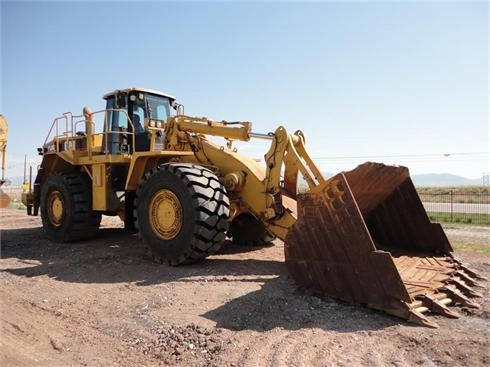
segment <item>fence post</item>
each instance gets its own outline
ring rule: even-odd
[[[450,190],[450,208],[451,220],[451,224],[453,221],[453,190]]]

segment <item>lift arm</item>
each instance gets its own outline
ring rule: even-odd
[[[274,133],[266,134],[258,134],[251,131],[252,124],[248,122],[213,121],[206,118],[198,118],[187,116],[176,116],[168,122],[166,131],[167,149],[172,150],[193,150],[199,163],[216,167],[224,178],[227,189],[239,201],[239,205],[259,218],[270,231],[280,238],[284,239],[289,229],[296,221],[294,214],[295,208],[288,208],[283,203],[283,194],[295,200],[297,191],[297,178],[299,172],[306,181],[311,190],[326,181],[306,151],[304,134],[300,131],[291,134],[282,126],[278,127]],[[266,165],[265,169],[254,160],[237,152],[230,146],[233,140],[247,141],[252,138],[259,138],[271,140],[271,145],[264,157]],[[221,136],[228,140],[227,147],[220,146],[206,139],[205,135],[212,136]]]

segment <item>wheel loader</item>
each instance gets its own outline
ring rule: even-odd
[[[173,265],[192,263],[218,251],[227,237],[236,244],[263,245],[276,237],[284,241],[285,261],[288,270],[299,286],[322,297],[330,297],[380,310],[415,323],[437,327],[425,314],[432,312],[449,317],[459,317],[448,305],[455,304],[477,308],[478,304],[470,298],[480,296],[475,289],[482,278],[454,257],[451,246],[440,225],[431,223],[417,194],[407,168],[369,162],[326,180],[308,154],[305,145],[305,136],[300,130],[290,134],[282,125],[271,133],[252,132],[252,123],[241,121],[219,121],[185,115],[182,105],[171,95],[148,89],[128,88],[105,94],[106,108],[95,112],[85,107],[81,116],[66,113],[54,120],[43,146],[37,150],[43,159],[33,186],[25,197],[28,214],[41,215],[44,231],[51,240],[63,242],[84,240],[97,235],[102,215],[119,215],[128,230],[137,231],[155,259]],[[233,142],[265,139],[271,141],[263,164],[238,152]],[[298,175],[303,177],[309,188],[306,193],[298,193]]]
[[[0,144],[1,166],[0,191],[0,208],[6,208],[10,203],[10,198],[1,188],[7,181],[5,178],[6,149],[7,148],[8,132],[8,125],[6,120],[3,115],[0,114]]]

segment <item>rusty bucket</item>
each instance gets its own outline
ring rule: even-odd
[[[285,258],[288,269],[299,285],[321,296],[328,296],[352,303],[362,304],[417,323],[436,328],[437,324],[423,314],[428,311],[451,317],[458,317],[457,313],[446,306],[457,303],[470,307],[479,308],[478,304],[469,298],[481,295],[473,289],[480,286],[477,281],[480,277],[453,256],[451,246],[441,226],[430,221],[412,182],[407,168],[368,162],[351,171],[338,174],[307,193],[298,195],[298,220],[288,233],[285,243]]]

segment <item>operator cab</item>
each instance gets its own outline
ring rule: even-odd
[[[175,102],[175,97],[164,93],[147,89],[131,88],[129,89],[117,90],[107,94],[103,97],[106,101],[106,129],[108,129],[107,149],[110,154],[130,153],[134,151],[149,151],[151,135],[149,129],[154,128],[162,129],[168,119],[178,113],[180,105]],[[134,133],[135,140],[133,145],[132,133]],[[130,120],[128,123],[128,116]]]

